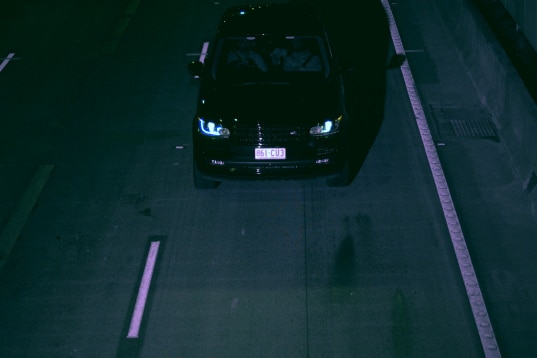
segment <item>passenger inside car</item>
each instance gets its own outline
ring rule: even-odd
[[[268,72],[268,67],[260,53],[256,50],[255,46],[256,46],[255,40],[246,39],[242,39],[237,41],[237,47],[230,50],[227,56],[227,64],[235,69],[243,69],[258,70],[262,72]]]

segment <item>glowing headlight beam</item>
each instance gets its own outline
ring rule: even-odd
[[[199,118],[199,127],[202,133],[209,136],[220,136],[225,137],[229,135],[229,130],[211,121],[206,121],[203,119]]]
[[[336,119],[338,120],[327,120],[321,124],[318,124],[310,129],[310,134],[313,135],[323,135],[331,133],[337,130],[340,118]]]

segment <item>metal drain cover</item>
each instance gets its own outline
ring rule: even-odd
[[[494,127],[490,120],[451,120],[450,122],[454,132],[455,136],[460,137],[473,137],[492,138],[496,137],[496,132]]]
[[[440,139],[445,139],[454,137],[475,138],[498,139],[496,130],[489,113],[482,107],[471,106],[449,107],[441,107],[431,105],[431,111],[433,115],[436,128],[436,133]]]

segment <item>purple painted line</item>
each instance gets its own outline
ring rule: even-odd
[[[478,281],[462,231],[458,217],[448,186],[434,143],[412,74],[409,64],[406,60],[401,67],[403,78],[414,114],[417,125],[433,177],[448,229],[466,291],[484,352],[486,358],[500,358],[501,355]],[[391,35],[396,53],[401,54],[406,53],[388,0],[381,0],[389,21]]]
[[[159,248],[160,242],[156,241],[155,242],[151,242],[151,244],[142,278],[138,293],[137,298],[128,333],[127,338],[138,338],[143,315],[151,282]]]
[[[15,53],[10,53],[0,64],[0,72],[5,68],[10,60],[14,57]]]
[[[203,63],[207,54],[207,50],[209,45],[209,42],[204,42],[202,48],[201,53],[199,59],[199,61]]]

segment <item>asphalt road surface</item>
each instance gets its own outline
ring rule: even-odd
[[[507,357],[537,357],[536,263],[537,225],[499,139],[485,129],[467,134],[469,118],[486,122],[487,115],[433,5],[426,1],[390,3],[416,86],[411,96],[402,69],[387,70],[384,108],[364,111],[383,115],[371,146],[350,187],[327,188],[323,179],[284,181],[225,181],[215,190],[194,190],[192,176],[191,122],[199,83],[187,75],[186,64],[199,56],[204,42],[210,42],[223,8],[239,2],[140,0],[21,2],[11,0],[0,5],[0,148],[0,226],[2,230],[0,285],[0,357],[480,357],[485,355],[465,276],[475,271],[498,346],[497,353]],[[413,108],[412,96],[420,98],[449,187],[471,259],[471,271],[462,271],[437,183]],[[353,56],[365,56],[377,48],[352,39],[362,37],[352,31],[337,44]],[[371,18],[359,31],[387,31]],[[343,11],[349,21],[354,13],[331,2],[324,11]],[[358,114],[363,100],[363,93],[349,99]]]

